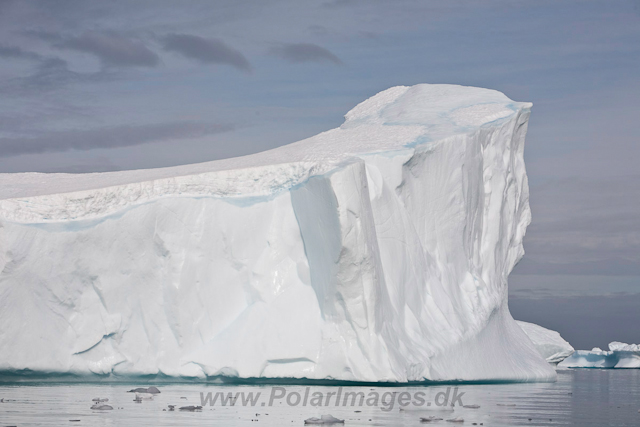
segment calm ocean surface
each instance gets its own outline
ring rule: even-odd
[[[0,382],[0,426],[58,426],[62,425],[119,426],[256,426],[302,426],[307,418],[330,414],[345,421],[345,426],[407,426],[430,425],[541,426],[640,426],[640,370],[608,370],[583,369],[559,371],[557,383],[502,384],[402,387],[341,387],[341,403],[346,393],[360,392],[373,403],[376,396],[381,396],[377,406],[357,405],[335,406],[335,396],[330,397],[329,406],[316,407],[309,404],[313,395],[326,401],[328,393],[338,393],[338,387],[312,386],[286,386],[282,389],[275,386],[192,384],[156,384],[162,393],[140,403],[133,402],[135,395],[126,391],[132,388],[150,384],[106,384],[22,383]],[[208,404],[200,412],[168,411],[168,405],[179,407],[201,404],[201,393],[205,398],[210,391],[213,398],[218,393],[253,393],[254,398],[260,392],[254,406],[242,406],[239,398],[234,406],[222,406],[219,400],[212,406]],[[100,411],[91,409],[92,397],[108,398],[114,410]],[[435,405],[443,402],[449,386],[449,401],[456,395],[460,398],[454,408]],[[434,416],[444,420],[421,424],[420,417]],[[411,400],[407,406],[401,407],[398,402],[402,393]],[[464,419],[463,423],[446,422],[457,417]],[[479,409],[460,407],[459,402],[466,406],[479,405]],[[303,406],[305,392],[307,396],[307,405]],[[274,399],[270,407],[269,400],[273,394]]]

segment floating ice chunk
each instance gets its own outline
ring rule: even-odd
[[[640,368],[640,345],[636,344],[629,344],[618,342],[613,342],[609,344],[609,351],[604,351],[599,348],[594,348],[590,351],[584,350],[579,350],[559,364],[559,367],[568,368],[604,368],[635,369]]]
[[[331,425],[332,424],[344,424],[344,420],[339,420],[341,419],[336,418],[329,414],[330,415],[322,415],[320,418],[314,417],[304,420],[304,424],[310,424],[314,425],[319,424]]]
[[[577,350],[569,357],[563,360],[558,366],[562,368],[613,368],[617,362],[617,358],[613,351],[603,351],[597,347],[591,350]]]
[[[613,342],[609,344],[609,349],[614,352],[618,359],[615,368],[640,368],[640,344],[629,344],[618,342]]]
[[[435,416],[429,416],[427,417],[422,417],[421,416],[420,421],[424,423],[431,422],[439,421],[443,420],[443,418],[439,418]]]
[[[142,387],[130,390],[127,392],[139,393],[158,394],[160,393],[160,391],[157,387],[153,386],[146,388],[142,388]]]
[[[113,407],[107,404],[102,404],[99,403],[92,405],[90,409],[95,410],[113,410]]]
[[[202,410],[202,406],[197,406],[189,405],[191,406],[187,406],[181,407],[178,409],[181,411],[187,411],[191,412],[200,411]]]
[[[133,399],[137,401],[144,400],[153,400],[154,396],[153,394],[143,393],[137,393],[135,395],[135,399]]]

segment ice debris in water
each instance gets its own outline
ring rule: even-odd
[[[341,419],[336,418],[329,414],[325,415],[321,415],[321,417],[320,418],[314,417],[307,419],[303,422],[306,424],[317,425],[324,424],[328,425],[333,424],[344,424],[344,420],[339,420]]]
[[[191,406],[187,406],[181,407],[178,409],[181,411],[188,411],[192,412],[196,411],[200,411],[202,410],[202,406],[197,406],[189,405]]]
[[[156,387],[152,386],[147,388],[142,388],[142,387],[130,390],[128,392],[140,393],[159,394],[160,392],[160,390]]]
[[[103,404],[97,403],[91,406],[92,411],[93,410],[113,410],[113,407],[107,404]]]

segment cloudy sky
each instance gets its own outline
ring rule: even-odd
[[[513,316],[559,329],[577,347],[602,346],[612,340],[640,341],[640,310],[627,302],[640,298],[640,106],[640,0],[585,1],[451,0],[442,1],[366,0],[273,1],[22,1],[0,0],[0,172],[89,172],[167,166],[218,159],[256,152],[292,142],[339,125],[350,107],[389,86],[422,83],[451,83],[499,89],[514,100],[534,102],[525,154],[530,178],[533,221],[524,243],[527,254],[510,279]]]

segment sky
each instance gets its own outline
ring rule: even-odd
[[[0,172],[95,172],[179,165],[245,155],[290,143],[341,125],[345,113],[358,103],[390,86],[423,83],[449,83],[498,89],[514,100],[534,102],[525,149],[533,220],[525,238],[526,255],[509,278],[512,316],[557,329],[577,348],[604,346],[612,340],[640,342],[640,309],[625,302],[640,298],[640,106],[640,0],[580,1],[456,0],[438,1],[382,0],[256,1],[22,1],[0,0]]]

